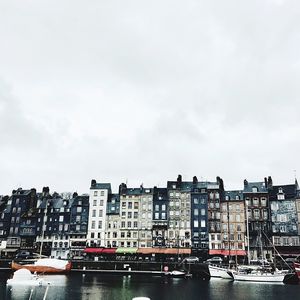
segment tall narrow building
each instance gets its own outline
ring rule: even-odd
[[[106,223],[106,215],[108,198],[111,193],[111,183],[98,183],[93,179],[91,182],[89,202],[89,217],[87,238],[87,242],[88,246],[93,247],[105,247],[106,243],[105,239],[106,239],[105,233],[106,231],[105,225]]]

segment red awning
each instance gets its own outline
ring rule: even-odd
[[[230,250],[220,249],[216,249],[214,250],[209,250],[209,254],[211,255],[215,255],[232,256],[245,256],[247,255],[245,250],[232,250],[228,251]]]
[[[102,253],[105,254],[115,254],[116,253],[116,249],[118,248],[107,248],[103,249]]]
[[[84,253],[92,253],[96,254],[101,253],[103,252],[103,248],[86,248],[84,251]]]

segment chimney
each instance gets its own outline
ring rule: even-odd
[[[245,178],[244,180],[244,188],[245,188],[248,186],[248,182]]]
[[[196,176],[193,176],[193,184],[199,183],[198,182],[198,180]]]
[[[272,178],[271,176],[268,176],[268,188],[272,189],[273,185]]]
[[[91,187],[94,187],[96,185],[96,181],[97,180],[93,179],[91,181]]]

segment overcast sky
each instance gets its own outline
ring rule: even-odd
[[[168,180],[175,180],[178,174],[182,174],[184,180],[191,180],[195,174],[199,180],[215,180],[216,175],[223,178],[226,190],[243,188],[243,180],[260,181],[266,176],[272,175],[274,184],[293,184],[296,169],[300,175],[299,149],[300,145],[300,2],[287,0],[227,1],[171,1],[55,0],[0,0],[0,194],[9,194],[13,189],[49,186],[51,191],[89,192],[91,178],[101,182],[111,182],[115,193],[119,183],[127,181],[129,187],[138,187],[142,182],[146,187],[158,186],[165,187]]]

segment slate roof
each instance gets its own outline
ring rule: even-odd
[[[266,187],[265,186],[264,182],[248,182],[248,184],[243,186],[245,187],[244,188],[243,193],[253,193],[253,190],[252,189],[256,187],[258,190],[257,194],[258,193],[266,193],[268,192]]]
[[[111,191],[111,184],[109,183],[97,183],[93,185],[91,185],[90,189],[109,189],[107,190]]]
[[[169,189],[173,189],[173,185],[176,185],[176,189],[179,189],[185,191],[190,191],[194,188],[198,188],[199,189],[203,188],[207,188],[210,186],[216,186],[216,184],[219,188],[219,184],[216,182],[202,181],[194,183],[191,181],[182,181],[181,183],[177,183],[177,181],[168,181],[167,184],[167,188]]]
[[[243,191],[241,190],[237,190],[233,191],[225,191],[225,201],[226,201],[228,197],[228,201],[234,201],[234,200],[238,201],[243,200]],[[237,200],[237,196],[239,197]]]
[[[289,184],[287,185],[277,185],[272,187],[269,192],[270,194],[270,200],[277,200],[277,194],[279,193],[279,189],[282,188],[282,190],[285,195],[285,199],[288,199],[295,198],[297,194],[297,188],[296,184]]]

